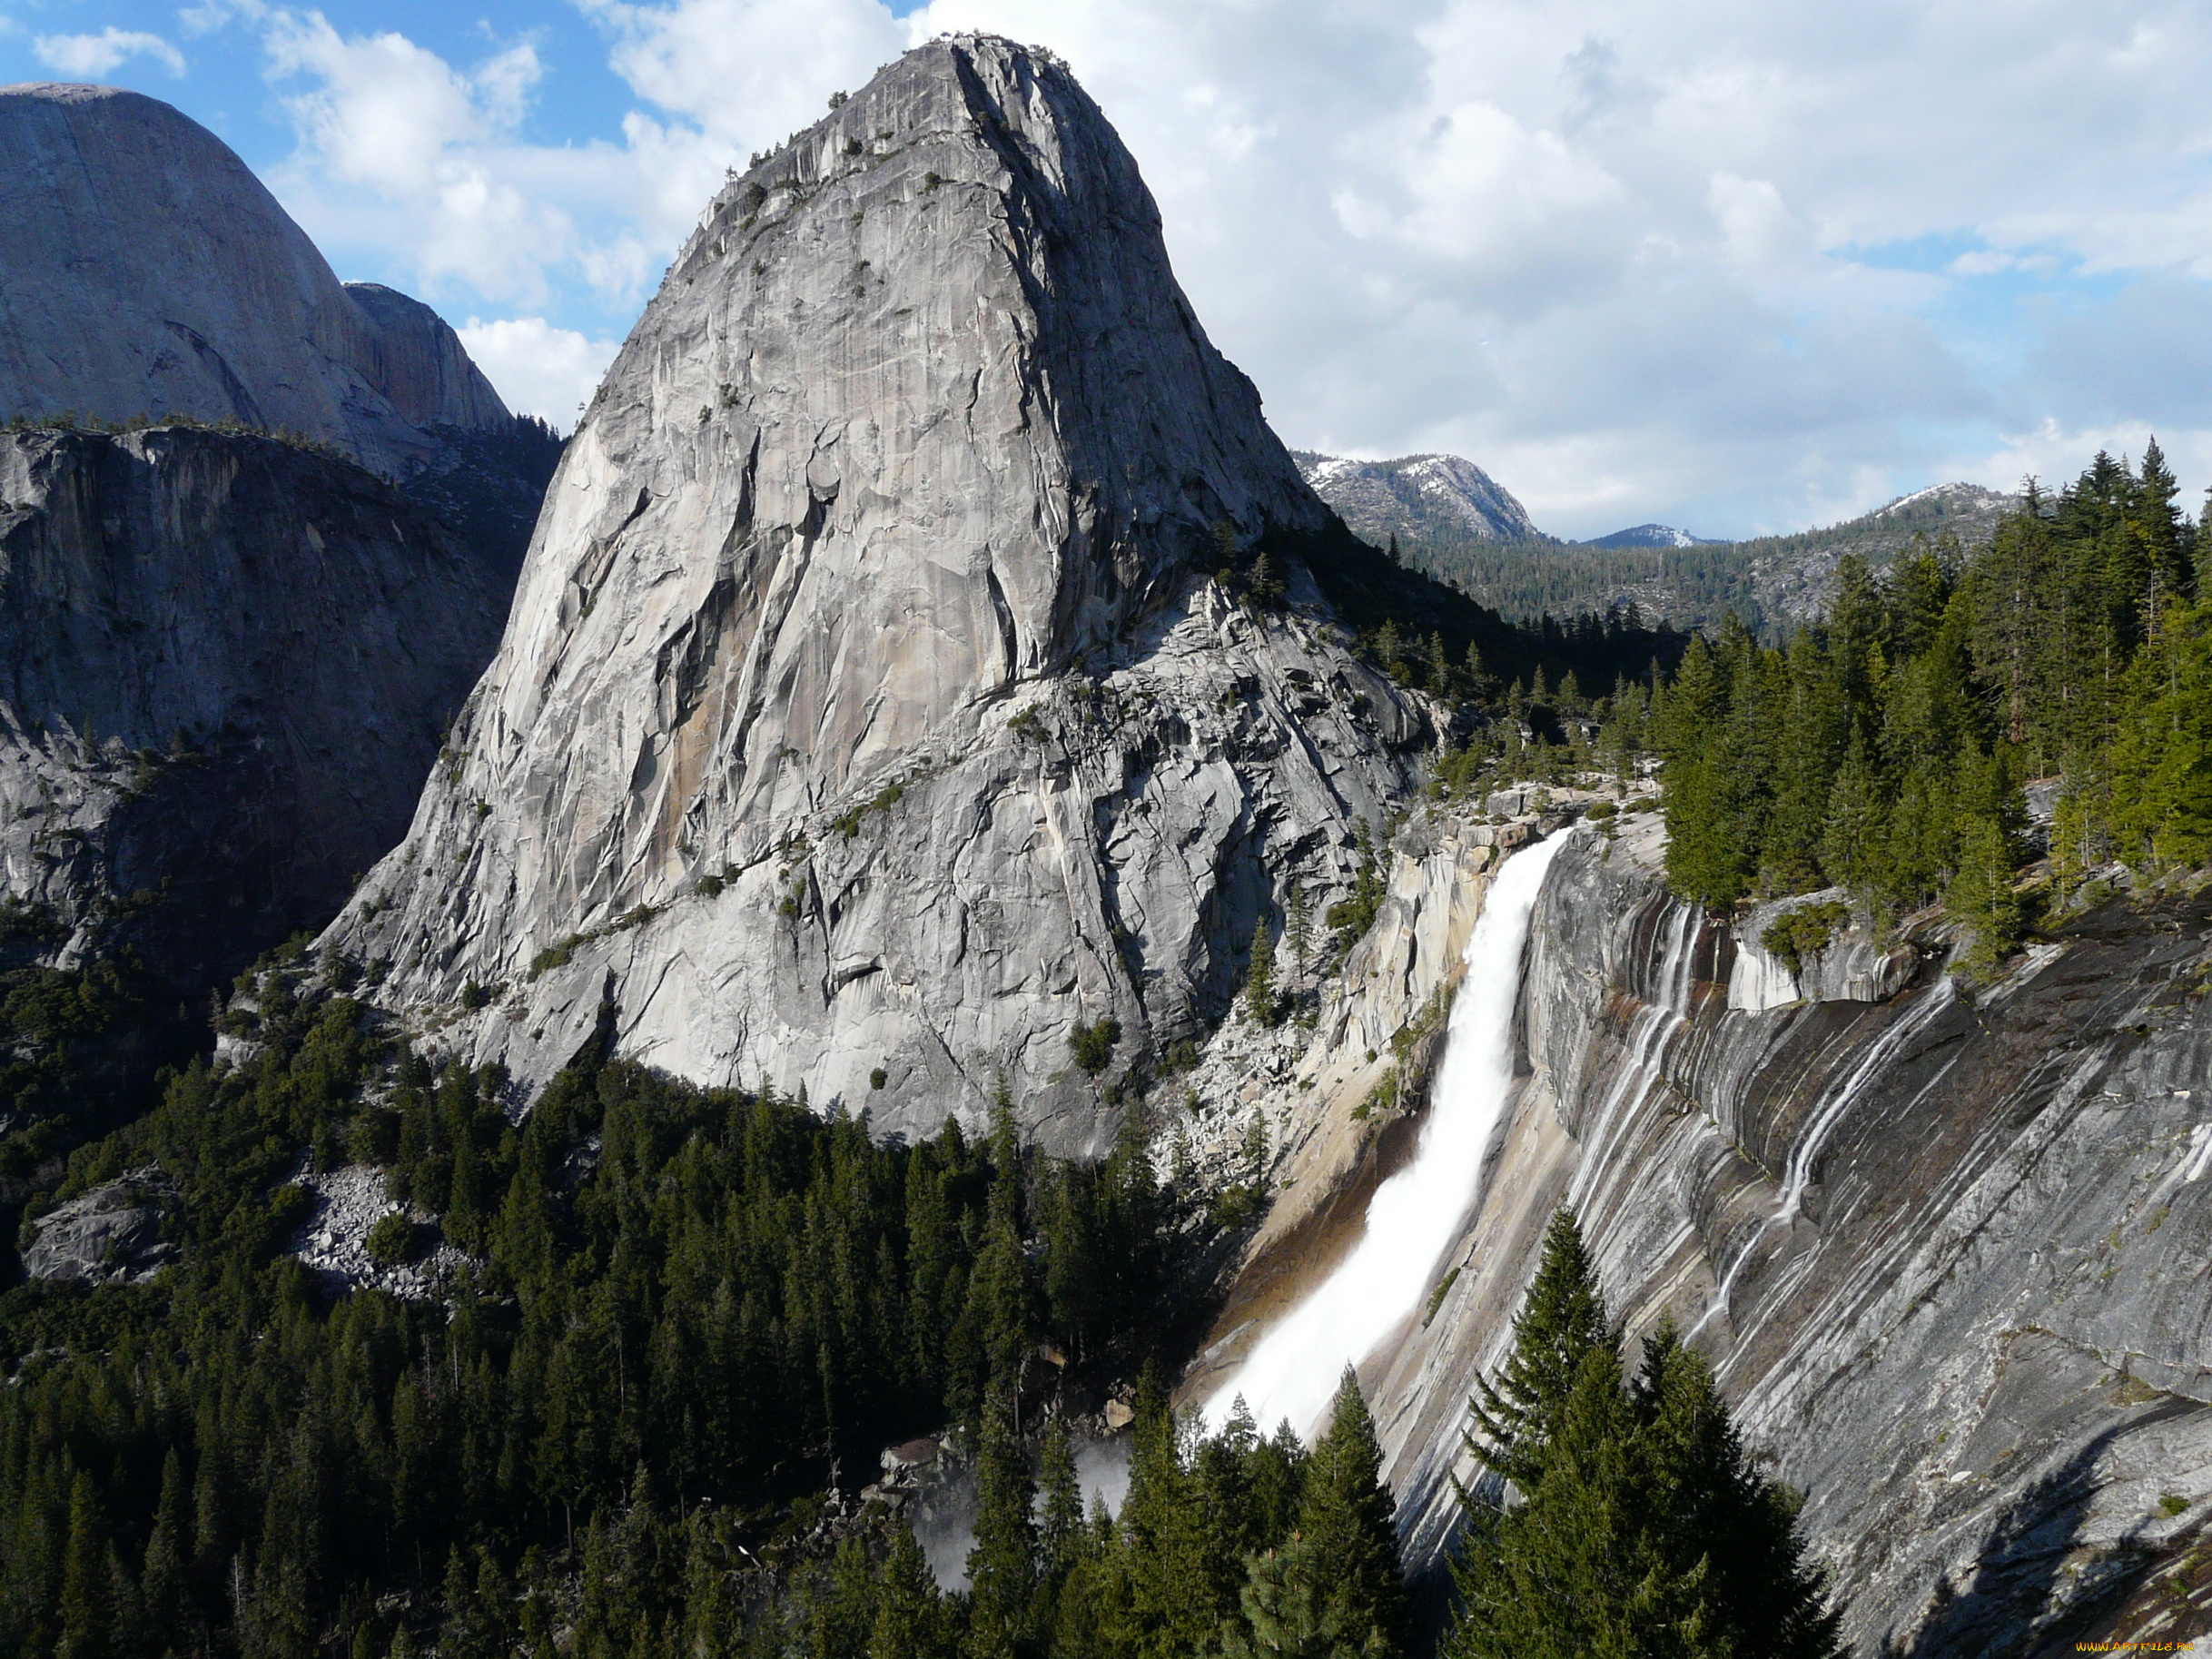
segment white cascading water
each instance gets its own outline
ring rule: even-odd
[[[1436,1268],[1478,1196],[1483,1161],[1514,1080],[1513,1024],[1531,917],[1545,874],[1565,834],[1556,834],[1508,858],[1494,880],[1464,954],[1465,978],[1452,1006],[1444,1054],[1412,1162],[1378,1188],[1370,1201],[1362,1238],[1331,1275],[1269,1332],[1204,1407],[1208,1424],[1219,1428],[1240,1397],[1262,1428],[1284,1419],[1309,1441],[1348,1365],[1361,1362],[1420,1302]]]

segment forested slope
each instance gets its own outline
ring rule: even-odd
[[[2050,805],[2050,899],[2063,903],[2115,860],[2149,871],[2201,864],[2212,842],[2212,617],[2195,593],[2195,538],[2154,449],[2140,475],[2104,456],[2053,498],[2032,492],[1984,551],[1966,558],[1926,549],[1904,558],[1880,583],[1855,559],[1839,568],[1837,597],[1821,627],[1798,630],[1782,647],[1763,647],[1739,626],[1694,644],[1652,713],[1644,739],[1666,759],[1670,874],[1678,894],[1715,904],[1836,884],[1894,915],[1943,896],[1989,953],[2010,948],[2035,898],[2014,892],[2013,874],[2028,855],[2025,782]]]

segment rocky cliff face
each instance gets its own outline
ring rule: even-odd
[[[131,92],[85,85],[25,84],[0,88],[0,418],[46,419],[70,413],[112,422],[164,414],[302,433],[394,479],[440,457],[437,425],[495,431],[510,424],[509,413],[444,323],[420,303],[373,284],[342,288],[314,246],[232,151],[168,104]]]
[[[1322,894],[1349,872],[1351,829],[1406,781],[1399,752],[1424,734],[1422,712],[1348,657],[1309,584],[1267,610],[1237,602],[1212,575],[1264,532],[1319,528],[1328,517],[1264,423],[1253,387],[1210,346],[1170,274],[1152,201],[1111,125],[1058,64],[990,37],[957,37],[913,51],[716,197],[612,368],[560,465],[503,642],[400,852],[379,869],[331,941],[388,969],[386,1001],[441,1022],[472,981],[496,1000],[444,1028],[444,1041],[538,1081],[603,1029],[626,1051],[697,1080],[765,1081],[910,1131],[985,1109],[1001,1071],[1048,1145],[1098,1146],[1113,1115],[1069,1057],[1076,1023],[1119,1022],[1123,1061],[1220,1012],[1258,916],[1279,908],[1293,872]]]
[[[203,1004],[209,984],[295,929],[320,925],[401,832],[447,723],[493,647],[505,593],[493,572],[392,489],[349,463],[264,438],[156,427],[123,436],[35,431],[0,434],[0,858],[8,902],[8,955],[67,966],[131,948],[167,997]]]
[[[2212,1496],[2212,1283],[2200,1269],[2212,1224],[2212,1136],[2203,1094],[2212,1069],[2212,908],[2202,896],[2109,904],[2079,917],[1986,987],[1962,986],[1943,973],[1941,940],[1923,934],[1909,965],[1870,955],[1863,973],[1800,976],[1806,1001],[1743,996],[1743,949],[1723,923],[1669,899],[1658,872],[1663,830],[1639,815],[1615,840],[1581,829],[1553,866],[1529,947],[1522,1015],[1528,1073],[1427,1325],[1404,1330],[1365,1369],[1416,1558],[1436,1562],[1454,1523],[1449,1471],[1471,1375],[1499,1361],[1545,1219],[1559,1201],[1575,1203],[1594,1243],[1610,1304],[1634,1339],[1669,1316],[1713,1358],[1750,1443],[1808,1497],[1804,1526],[1835,1572],[1856,1652],[1931,1655],[2029,1652],[2103,1630],[2098,1610],[2193,1545]],[[2175,1634],[2172,1597],[2152,1597],[2122,1634]]]
[[[452,427],[497,430],[510,418],[503,401],[468,355],[456,331],[427,304],[383,285],[349,281],[343,290],[370,325],[363,372],[400,419],[419,428]]]

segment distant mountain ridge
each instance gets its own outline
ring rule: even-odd
[[[2019,505],[2019,497],[1963,482],[1944,483],[1908,494],[1854,518],[1805,531],[1740,541],[1699,537],[1672,526],[1647,522],[1585,542],[1567,542],[1539,530],[1519,500],[1472,462],[1456,455],[1425,454],[1372,462],[1293,449],[1292,454],[1308,483],[1362,538],[1380,548],[1396,539],[1403,562],[1518,620],[1635,607],[1644,617],[1684,626],[1712,624],[1733,612],[1761,631],[1779,632],[1822,609],[1840,558],[1853,554],[1880,568],[1921,537],[1954,536],[1964,548],[1986,543],[2000,518]]]
[[[1381,461],[1367,461],[1293,449],[1292,456],[1308,484],[1362,538],[1382,547],[1395,535],[1401,542],[1431,543],[1469,538],[1493,542],[1552,542],[1535,526],[1523,504],[1474,463],[1454,455],[1423,453]]]
[[[1724,539],[1697,537],[1679,528],[1655,523],[1645,523],[1574,545],[1600,548],[1682,548],[1724,545]]]
[[[1913,492],[1856,518],[1804,532],[1755,538],[1730,544],[1745,562],[1747,582],[1765,616],[1773,621],[1805,619],[1818,613],[1826,602],[1836,565],[1845,555],[1855,555],[1880,569],[1925,535],[1931,542],[1950,534],[1965,548],[1988,544],[2000,520],[2020,505],[2021,496],[1955,480]]]

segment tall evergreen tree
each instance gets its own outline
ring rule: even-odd
[[[57,1659],[110,1659],[116,1634],[111,1596],[108,1522],[95,1483],[88,1470],[76,1470],[70,1489],[67,1538],[59,1605],[60,1640],[54,1650]]]
[[[1448,1659],[1576,1659],[1586,1654],[1634,1655],[1682,1653],[1677,1624],[1699,1587],[1678,1581],[1648,1545],[1637,1473],[1634,1421],[1615,1349],[1602,1343],[1584,1349],[1569,1388],[1551,1415],[1533,1484],[1515,1483],[1520,1499],[1514,1506],[1470,1496],[1466,1532],[1454,1569],[1463,1605],[1445,1646]]]
[[[1266,916],[1263,913],[1256,923],[1251,943],[1245,994],[1246,1006],[1251,1020],[1261,1025],[1273,1025],[1277,1012],[1277,999],[1274,983],[1275,949]]]
[[[1516,1345],[1496,1384],[1485,1379],[1470,1407],[1470,1448],[1494,1480],[1461,1493],[1468,1524],[1455,1573],[1464,1605],[1444,1646],[1448,1659],[1574,1659],[1591,1654],[1729,1659],[1753,1653],[1782,1659],[1835,1659],[1841,1651],[1821,1575],[1807,1565],[1789,1500],[1752,1469],[1704,1365],[1664,1328],[1652,1338],[1636,1387],[1628,1387],[1573,1214],[1562,1209],[1547,1233],[1545,1259],[1516,1328]]]
[[[1181,1457],[1179,1431],[1156,1368],[1148,1365],[1135,1400],[1129,1485],[1115,1526],[1121,1565],[1127,1582],[1126,1637],[1135,1659],[1177,1659],[1200,1651],[1215,1634],[1216,1618],[1206,1597],[1191,1593],[1204,1582],[1202,1523]]]
[[[943,1617],[939,1593],[911,1527],[894,1526],[875,1602],[875,1615],[864,1659],[935,1659],[945,1651],[943,1630]]]
[[[1056,1588],[1072,1568],[1085,1543],[1083,1505],[1071,1437],[1064,1417],[1056,1415],[1047,1427],[1042,1441],[1039,1485],[1041,1499],[1037,1538],[1039,1574],[1047,1591]]]
[[[1960,835],[1957,868],[1946,894],[1946,908],[1969,932],[1969,948],[1965,960],[1970,969],[1986,974],[2019,941],[2022,918],[2021,904],[2014,884],[2017,859],[1999,822],[1979,814],[1966,821]]]
[[[2158,632],[2130,670],[2127,706],[2112,750],[2112,818],[2126,857],[2163,865],[2194,865],[2212,861],[2212,598],[2169,607]]]
[[[1654,1539],[1671,1577],[1695,1589],[1700,1624],[1712,1652],[1771,1653],[1778,1659],[1822,1659],[1840,1651],[1840,1614],[1827,1605],[1825,1575],[1811,1563],[1795,1526],[1796,1504],[1786,1491],[1762,1476],[1750,1462],[1704,1359],[1681,1343],[1670,1324],[1647,1339],[1633,1402],[1641,1426],[1642,1477],[1650,1511],[1665,1518]]]
[[[1562,1206],[1548,1223],[1537,1271],[1514,1326],[1514,1344],[1497,1378],[1477,1377],[1465,1445],[1486,1468],[1526,1490],[1539,1481],[1557,1422],[1580,1375],[1585,1357],[1597,1349],[1618,1356],[1578,1224],[1572,1212]]]
[[[1381,1456],[1372,1420],[1355,1373],[1348,1366],[1331,1406],[1331,1424],[1316,1447],[1307,1471],[1298,1533],[1310,1547],[1312,1561],[1326,1564],[1327,1581],[1321,1591],[1324,1623],[1357,1651],[1398,1652],[1406,1634],[1406,1594],[1397,1555],[1394,1498],[1380,1476]]]
[[[148,1540],[140,1575],[148,1646],[158,1652],[175,1637],[187,1588],[186,1560],[187,1493],[178,1450],[173,1445],[165,1451],[153,1526]]]

